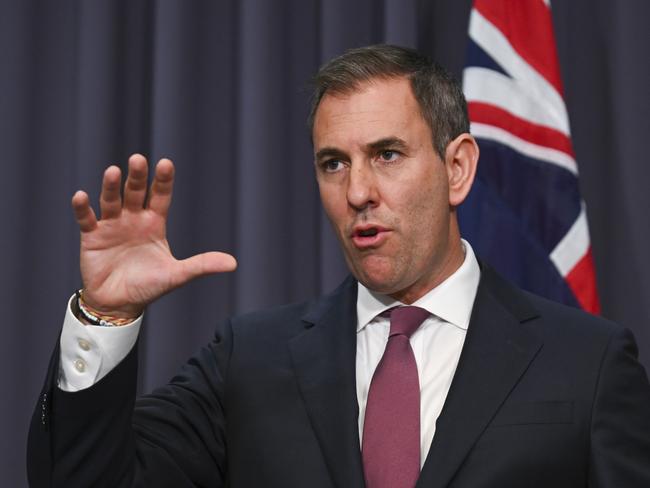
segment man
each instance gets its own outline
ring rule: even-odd
[[[630,334],[616,325],[517,290],[475,259],[471,246],[461,239],[455,213],[471,188],[479,151],[469,132],[465,104],[459,88],[442,70],[414,52],[386,45],[351,50],[319,70],[311,118],[316,174],[323,205],[339,239],[352,275],[333,293],[311,302],[233,318],[218,327],[216,338],[196,355],[167,385],[135,401],[137,332],[144,307],[161,295],[201,274],[234,270],[234,257],[212,252],[181,261],[173,259],[163,233],[174,177],[172,162],[160,160],[147,198],[147,166],[143,156],[132,155],[122,198],[119,168],[106,169],[100,198],[101,220],[96,219],[85,193],[77,192],[72,203],[81,231],[82,293],[71,300],[61,337],[30,429],[29,474],[32,486],[61,486],[404,487],[635,487],[650,486],[650,387]]]

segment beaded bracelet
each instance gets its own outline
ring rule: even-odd
[[[133,319],[127,318],[122,318],[103,314],[90,307],[83,299],[83,289],[81,289],[76,292],[77,302],[77,306],[84,319],[88,321],[91,325],[109,327],[116,327],[128,324],[133,321]]]

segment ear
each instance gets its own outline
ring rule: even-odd
[[[445,163],[448,175],[449,189],[449,202],[452,207],[456,207],[462,203],[465,199],[470,190],[474,180],[479,156],[479,151],[478,146],[474,138],[468,133],[463,133],[447,145],[445,156]]]

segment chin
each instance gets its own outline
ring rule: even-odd
[[[362,263],[356,263],[356,266],[352,267],[354,276],[366,287],[371,290],[379,293],[386,294],[394,293],[399,287],[395,282],[395,269],[384,259],[372,259]]]

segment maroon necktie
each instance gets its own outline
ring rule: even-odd
[[[363,431],[362,452],[366,488],[414,488],[420,471],[420,389],[417,368],[413,352],[408,339],[430,314],[422,308],[410,306],[392,308],[389,338],[383,355],[374,373],[369,390]]]

